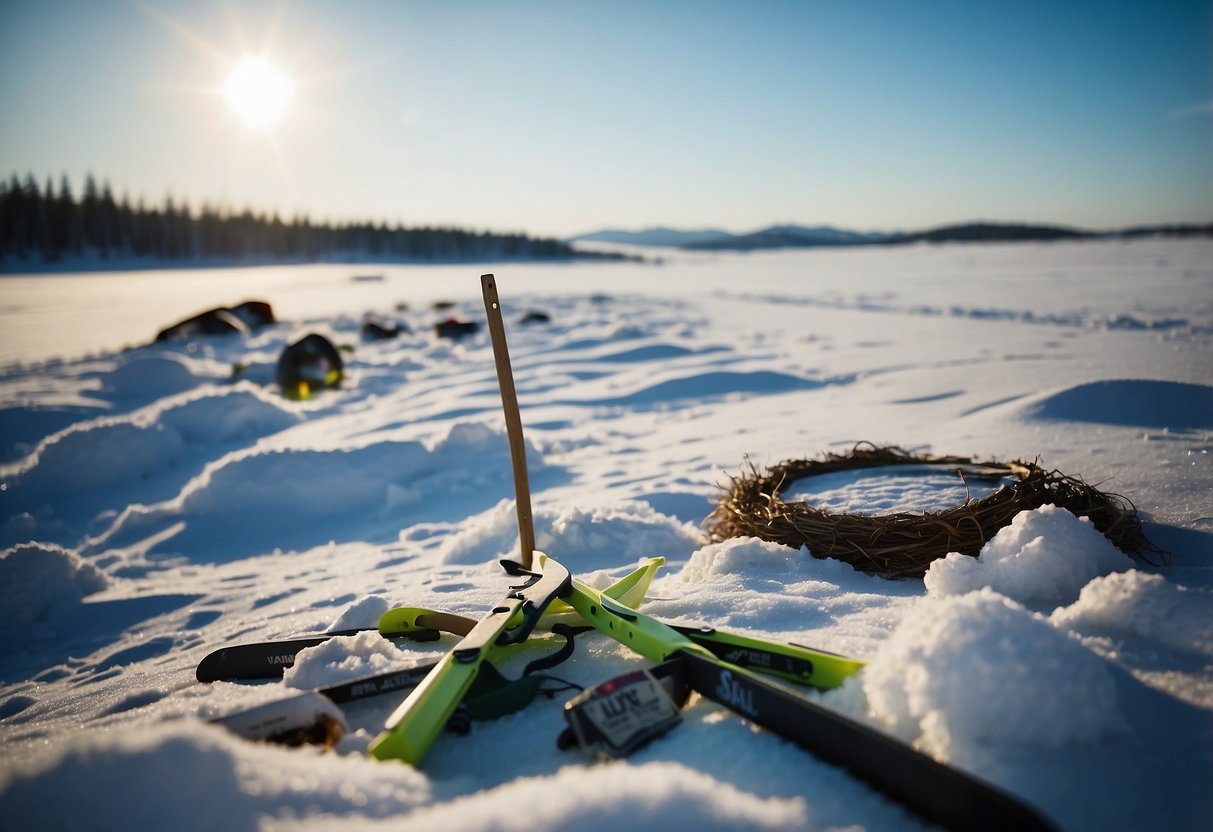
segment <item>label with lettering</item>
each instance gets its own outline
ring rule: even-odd
[[[731,671],[723,670],[720,674],[716,691],[717,701],[746,716],[753,718],[759,716],[754,704],[752,691],[746,687],[734,677]]]
[[[671,728],[680,721],[679,709],[661,684],[645,669],[618,677],[580,694],[565,705],[565,716],[582,746],[615,757],[625,756]]]

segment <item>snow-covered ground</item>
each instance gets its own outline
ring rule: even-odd
[[[305,653],[281,684],[196,683],[194,666],[223,644],[368,625],[392,605],[426,606],[481,617],[504,594],[507,580],[495,562],[517,550],[509,455],[487,331],[457,342],[435,338],[431,324],[450,315],[482,321],[478,274],[497,273],[527,438],[539,547],[599,586],[653,554],[669,559],[643,609],[667,619],[717,625],[864,658],[871,664],[844,687],[812,698],[888,731],[1031,802],[1067,830],[1209,829],[1213,820],[1213,246],[1209,241],[970,245],[729,255],[668,255],[663,264],[302,267],[0,277],[0,599],[8,624],[0,633],[0,825],[14,829],[557,829],[916,828],[918,820],[847,775],[705,700],[693,700],[680,727],[623,762],[602,764],[557,748],[562,698],[437,741],[421,769],[366,758],[364,749],[401,697],[389,695],[346,708],[351,730],[332,753],[249,744],[205,722],[290,689],[432,658],[450,647],[350,636]],[[705,545],[701,524],[715,496],[747,459],[759,466],[848,448],[863,440],[944,454],[1033,459],[1132,499],[1171,565],[1160,568],[1118,552],[1087,524],[1052,509],[1022,515],[975,560],[948,558],[921,580],[889,581],[754,539]],[[964,499],[950,482],[868,475],[798,483],[796,492],[840,511],[928,510]],[[272,371],[282,346],[312,330],[347,346],[348,383],[302,404],[281,398]],[[145,346],[158,329],[202,308],[266,298],[283,322],[255,333]],[[588,633],[558,675],[590,685],[645,662],[604,637]],[[362,342],[358,328],[368,310],[412,328],[396,341]],[[551,324],[519,325],[530,309],[548,312]]]

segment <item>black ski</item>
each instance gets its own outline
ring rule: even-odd
[[[233,645],[216,650],[204,657],[196,668],[196,677],[199,682],[230,681],[281,678],[285,670],[294,665],[296,654],[304,649],[319,645],[334,637],[356,635],[363,632],[379,632],[376,628],[342,630],[290,639]],[[400,637],[415,641],[435,641],[441,636],[437,630],[425,629],[410,633],[391,634],[390,638]]]
[[[820,706],[764,680],[688,650],[675,654],[683,660],[688,686],[703,695],[805,749],[826,762],[837,765],[917,813],[948,828],[978,832],[1051,832],[1057,828],[1037,811],[998,788],[941,763],[891,737]]]

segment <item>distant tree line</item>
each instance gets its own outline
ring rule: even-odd
[[[1165,224],[1133,227],[1108,231],[1095,231],[1057,226],[1021,224],[971,223],[943,227],[915,233],[893,235],[880,242],[887,244],[897,244],[919,242],[967,242],[972,241],[991,242],[1045,241],[1088,239],[1125,239],[1151,236],[1176,237],[1213,236],[1213,224]]]
[[[236,212],[206,204],[195,214],[184,200],[179,203],[167,196],[161,206],[149,206],[141,197],[133,206],[125,196],[116,199],[107,181],[98,186],[92,174],[86,177],[81,198],[75,199],[68,177],[62,176],[57,190],[49,178],[41,189],[32,173],[21,179],[14,173],[7,182],[0,181],[0,263],[10,267],[17,261],[34,264],[89,260],[196,261],[310,262],[505,259],[562,259],[600,255],[575,250],[563,241],[516,234],[481,233],[449,227],[405,227],[371,223],[313,223],[306,215],[287,219],[246,209]]]

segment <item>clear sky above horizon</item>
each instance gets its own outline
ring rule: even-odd
[[[0,175],[69,176],[78,193],[86,171],[110,182],[117,193],[159,201],[168,193],[197,209],[203,201],[328,219],[437,224],[561,236],[600,229],[661,225],[746,231],[779,222],[884,230],[921,228],[965,220],[1034,221],[1103,228],[1143,223],[1213,220],[1213,3],[1182,0],[995,4],[952,2],[481,2],[118,0],[0,1]],[[292,84],[279,122],[254,126],[224,91],[225,78],[248,55],[260,55]]]

